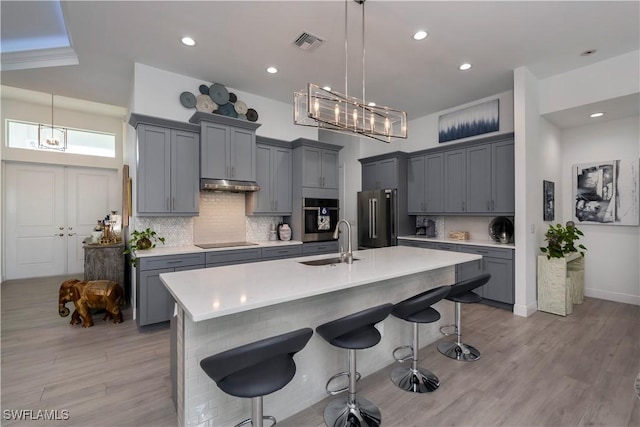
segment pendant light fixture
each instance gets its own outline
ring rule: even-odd
[[[67,147],[67,133],[65,128],[55,127],[54,124],[54,95],[51,93],[51,122],[50,126],[45,124],[39,124],[38,131],[38,148],[51,149],[61,151],[65,151]]]
[[[313,83],[307,83],[307,89],[294,93],[294,124],[313,127],[347,133],[354,133],[385,142],[390,142],[395,138],[407,138],[407,116],[405,112],[382,106],[366,101],[365,80],[365,0],[352,0],[362,6],[362,99],[348,95],[348,12],[348,4],[349,0],[345,0],[345,94],[325,88]]]

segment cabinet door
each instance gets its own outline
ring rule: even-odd
[[[338,161],[338,152],[327,150],[322,150],[321,154],[322,156],[321,177],[322,175],[322,187],[325,188],[338,189],[339,184]]]
[[[292,159],[291,150],[286,148],[273,148],[272,159],[272,170],[274,194],[274,210],[279,214],[285,214],[290,215],[292,211]]]
[[[466,203],[466,212],[486,213],[491,211],[491,145],[487,144],[468,148],[466,154]]]
[[[231,155],[230,170],[230,178],[234,180],[249,181],[255,181],[256,177],[255,160],[255,150],[256,146],[255,139],[255,131],[231,127],[230,129],[231,135],[230,142],[231,146],[230,151]]]
[[[398,178],[398,161],[394,158],[382,160],[378,162],[377,180],[379,189],[396,189],[399,187]]]
[[[317,148],[307,147],[306,146],[302,148],[303,152],[302,159],[303,164],[302,167],[303,174],[302,179],[302,186],[307,187],[320,188],[322,184],[321,179],[321,150]]]
[[[425,179],[424,183],[425,193],[424,199],[426,212],[431,213],[440,213],[444,211],[444,156],[441,152],[437,154],[425,156]]]
[[[194,133],[176,130],[171,130],[171,211],[175,213],[198,213],[199,207],[199,156],[200,152],[199,139],[199,135]]]
[[[514,164],[514,146],[513,141],[505,141],[492,144],[492,211],[500,213],[509,213],[513,214],[515,211],[515,187]]]
[[[253,212],[272,212],[274,209],[273,205],[272,184],[271,172],[272,174],[271,158],[272,148],[268,146],[257,145],[256,150],[256,181],[260,187],[260,189],[256,194],[256,205]]]
[[[378,162],[370,162],[362,165],[362,191],[367,191],[374,190],[378,189]]]
[[[424,186],[425,182],[425,157],[423,156],[410,158],[408,159],[407,168],[407,208],[408,214],[416,214],[420,215],[424,212],[425,194],[425,190]]]
[[[448,151],[444,153],[445,171],[445,212],[452,213],[456,213],[465,212],[465,197],[466,193],[465,189],[466,179],[466,158],[465,149],[459,150]]]
[[[169,320],[173,311],[173,300],[169,292],[159,278],[159,274],[173,272],[173,268],[161,269],[139,272],[139,292],[137,296],[138,302],[138,324],[142,326],[155,323],[167,321]]]
[[[474,261],[468,262],[456,265],[456,281],[461,281],[473,278],[482,274],[482,260],[478,260]],[[482,296],[484,285],[483,287],[477,288],[474,292]]]
[[[483,286],[483,298],[489,299],[510,304],[514,303],[513,289],[514,285],[513,280],[513,261],[511,260],[488,257],[483,257],[484,273],[491,273],[491,278],[487,284]]]
[[[170,212],[171,182],[171,133],[170,129],[149,125],[139,125],[138,129],[137,199],[137,212],[142,213],[165,213]]]
[[[229,165],[231,157],[230,150],[230,129],[228,126],[201,122],[201,174],[202,178],[227,179],[230,177],[230,170]]]

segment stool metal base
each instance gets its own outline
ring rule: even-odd
[[[480,359],[481,353],[474,347],[463,343],[459,344],[455,342],[441,342],[437,347],[439,352],[448,357],[460,361],[471,362]]]
[[[391,380],[397,387],[405,391],[416,393],[424,393],[436,391],[440,384],[439,379],[433,373],[426,369],[418,367],[416,371],[411,367],[400,366],[394,369],[391,373]]]
[[[356,398],[355,405],[348,403],[347,397],[334,400],[327,405],[324,411],[324,418],[325,424],[329,427],[379,427],[381,422],[381,415],[380,411],[373,403],[366,399],[360,398]]]

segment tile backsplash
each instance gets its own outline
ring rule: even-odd
[[[269,237],[272,226],[276,225],[283,220],[282,217],[273,217],[269,216],[265,217],[257,216],[246,216],[246,237],[248,241],[262,241],[269,240]]]
[[[156,232],[158,236],[165,238],[165,247],[189,246],[193,244],[193,231],[194,229],[193,218],[189,217],[133,217],[128,230],[143,230],[149,227]]]

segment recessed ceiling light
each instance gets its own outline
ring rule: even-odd
[[[369,102],[368,105],[369,106],[371,107],[376,106],[376,103],[374,102]]]
[[[417,31],[413,36],[414,40],[418,40],[416,41],[422,40],[426,38],[428,34],[426,31],[420,30],[421,31]]]
[[[591,119],[592,118],[596,118],[601,117],[606,113],[602,112],[598,112],[590,114]]]
[[[271,66],[267,68],[266,71],[271,74],[274,74],[278,72],[277,68],[276,68],[272,66]]]
[[[588,56],[593,55],[596,51],[596,49],[592,49],[584,51],[579,55],[584,56]]]
[[[469,63],[464,63],[459,66],[459,70],[465,71],[463,70],[468,70],[473,66]]]
[[[190,37],[186,36],[181,39],[181,40],[184,45],[189,46],[193,46],[196,44],[195,40]]]
[[[323,89],[327,91],[331,91],[331,87],[329,86],[324,86]]]

